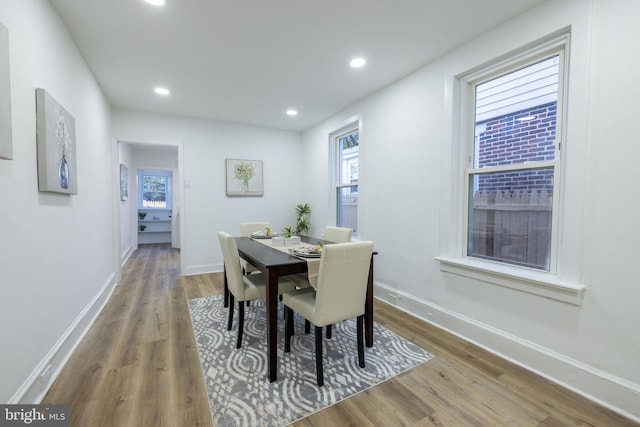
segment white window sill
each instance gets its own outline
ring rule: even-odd
[[[548,273],[539,272],[505,265],[466,258],[452,258],[440,256],[435,258],[440,264],[440,270],[446,272],[513,289],[579,306],[582,303],[586,286],[582,284],[575,284],[561,281],[555,276]]]

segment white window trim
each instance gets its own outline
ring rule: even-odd
[[[521,267],[516,267],[505,264],[472,258],[455,258],[440,256],[435,258],[440,264],[440,270],[446,272],[496,285],[509,288],[552,299],[576,305],[582,305],[586,285],[576,284],[562,281],[555,275]]]
[[[471,144],[464,143],[474,134],[471,120],[467,120],[471,107],[468,92],[470,83],[478,79],[479,74],[486,75],[493,71],[497,73],[506,67],[511,67],[518,63],[564,46],[564,60],[569,58],[569,41],[569,32],[551,37],[545,42],[539,43],[536,48],[527,47],[518,54],[508,55],[508,59],[496,63],[492,68],[484,66],[456,77],[446,88],[447,97],[444,105],[451,115],[451,140],[449,145],[452,158],[451,171],[452,176],[451,191],[442,200],[451,204],[451,231],[449,239],[445,242],[449,248],[441,255],[434,259],[439,262],[441,271],[532,294],[575,305],[582,305],[586,288],[584,284],[568,282],[560,278],[557,256],[562,235],[559,231],[562,225],[563,209],[560,193],[564,192],[562,176],[565,172],[565,160],[564,156],[559,160],[560,170],[554,190],[554,223],[552,241],[552,264],[549,272],[466,256],[468,186],[467,173]],[[562,73],[559,89],[563,91],[562,102],[557,108],[565,115],[568,97],[566,90],[566,73]],[[558,123],[558,140],[561,144],[565,139],[566,131],[562,125],[568,120],[563,116],[563,123]]]
[[[329,212],[328,225],[337,226],[337,206],[336,189],[343,187],[350,187],[354,184],[339,184],[338,150],[336,140],[351,133],[355,130],[359,131],[358,168],[358,191],[360,195],[362,191],[361,185],[362,181],[362,125],[360,117],[352,117],[344,122],[345,124],[329,134],[329,162],[330,180],[329,203]],[[357,222],[359,231],[361,231],[361,197],[359,197],[358,204],[358,213]],[[357,240],[358,236],[354,236],[353,240]]]

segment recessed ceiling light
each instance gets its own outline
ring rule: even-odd
[[[166,96],[170,94],[170,92],[168,89],[161,87],[156,87],[154,90],[156,94],[164,96]]]
[[[146,2],[151,5],[156,6],[162,6],[165,4],[165,0],[143,0]]]
[[[350,61],[350,63],[351,67],[355,68],[359,68],[364,66],[366,64],[366,60],[363,58],[356,58]]]
[[[286,114],[290,116],[296,116],[298,113],[298,111],[293,109],[290,109],[286,111]]]

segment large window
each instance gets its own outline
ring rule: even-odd
[[[556,238],[559,191],[562,115],[564,76],[564,43],[556,45],[486,70],[477,73],[467,81],[470,107],[469,121],[472,132],[468,132],[469,148],[466,152],[468,162],[464,176],[467,184],[466,223],[466,256],[547,271],[555,269]]]
[[[142,170],[138,172],[138,208],[147,209],[171,209],[171,173],[162,171],[150,171]]]
[[[335,134],[332,137],[333,152],[335,153],[333,166],[334,174],[334,188],[336,215],[336,225],[340,227],[344,227],[353,229],[353,235],[357,237],[358,229],[357,224],[358,206],[359,162],[359,129],[356,127],[351,127],[346,130]]]

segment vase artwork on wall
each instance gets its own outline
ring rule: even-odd
[[[76,142],[74,117],[65,110],[46,90],[39,88],[36,91],[37,139],[38,181],[39,190],[45,192],[53,192],[69,194],[77,194]]]
[[[263,196],[263,162],[259,160],[226,159],[226,192],[227,196]]]
[[[9,48],[8,29],[0,22],[0,159],[13,159],[12,142],[12,124],[11,113],[10,86],[9,63]]]

